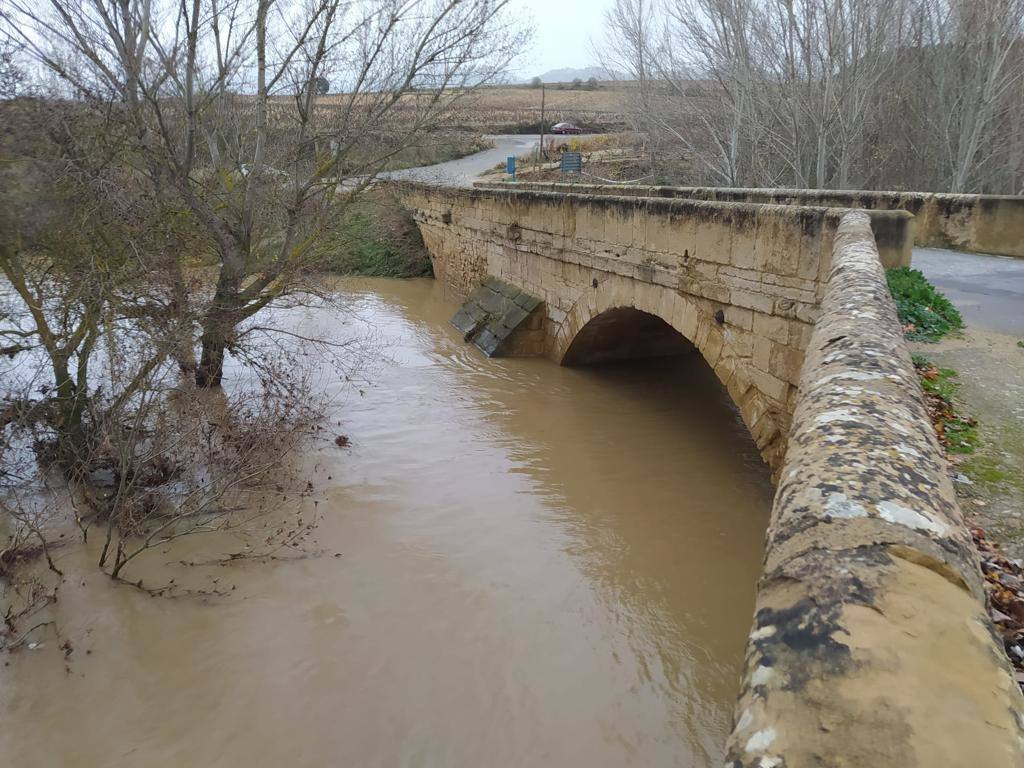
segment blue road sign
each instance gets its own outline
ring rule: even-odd
[[[506,163],[506,172],[512,176],[512,180],[515,181],[516,167],[516,160],[515,156],[507,156]]]
[[[577,174],[581,173],[582,169],[582,155],[578,152],[564,152],[561,156],[561,170],[562,174],[570,173]]]

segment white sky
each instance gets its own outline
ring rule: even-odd
[[[532,50],[524,54],[516,70],[524,79],[541,74],[549,70],[566,67],[585,67],[601,63],[592,45],[599,43],[602,37],[604,13],[611,4],[611,0],[511,0],[510,9],[513,14],[532,17],[536,28]]]

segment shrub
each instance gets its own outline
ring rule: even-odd
[[[886,275],[889,288],[897,307],[899,318],[904,327],[907,338],[912,340],[935,341],[947,334],[963,327],[963,320],[960,314],[950,301],[929,282],[920,271],[906,267],[888,269]]]

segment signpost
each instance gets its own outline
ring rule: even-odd
[[[542,95],[540,129],[540,140],[537,153],[537,167],[539,170],[540,165],[546,158],[544,152],[545,117],[545,86],[542,81],[541,87]]]
[[[506,163],[506,173],[512,175],[512,182],[516,181],[516,156],[507,156]]]
[[[582,154],[579,152],[563,152],[561,156],[561,164],[560,168],[563,179],[567,174],[573,176],[578,177],[582,171]]]

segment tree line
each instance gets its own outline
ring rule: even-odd
[[[1024,136],[1018,116],[1024,106],[1024,3],[1020,0],[617,0],[606,16],[608,67],[624,71],[639,83],[628,109],[637,129],[645,133],[655,153],[685,158],[697,183],[731,186],[913,190],[1015,194],[1024,192]]]

